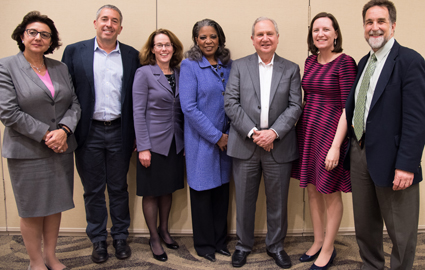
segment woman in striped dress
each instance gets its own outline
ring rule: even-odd
[[[332,262],[336,255],[334,242],[342,218],[343,210],[341,192],[351,192],[349,173],[343,167],[343,161],[347,143],[345,139],[347,128],[345,117],[345,102],[355,79],[357,69],[354,59],[342,52],[342,38],[338,23],[333,15],[328,13],[320,13],[312,19],[308,36],[308,44],[311,55],[306,60],[302,86],[304,90],[304,109],[296,128],[297,132],[300,156],[299,160],[294,163],[292,177],[300,180],[300,186],[308,190],[309,203],[314,233],[314,243],[307,252],[300,257],[300,261],[305,262],[317,259],[310,269],[326,269]]]

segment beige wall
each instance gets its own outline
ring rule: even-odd
[[[344,40],[344,52],[350,55],[357,61],[368,52],[368,47],[363,37],[361,10],[366,1],[361,0],[351,1],[329,0],[301,0],[297,1],[283,0],[217,0],[213,2],[198,0],[125,0],[118,1],[80,0],[69,1],[59,0],[30,1],[26,0],[3,0],[0,19],[2,43],[0,58],[18,53],[17,45],[10,37],[13,30],[27,12],[37,10],[53,19],[60,33],[64,45],[50,57],[60,60],[65,46],[71,43],[94,37],[93,22],[96,10],[105,3],[117,5],[124,15],[123,28],[119,40],[138,49],[142,47],[148,36],[155,28],[168,28],[180,38],[186,50],[191,46],[191,28],[196,21],[205,18],[211,18],[220,23],[226,33],[227,45],[231,50],[233,60],[254,52],[250,38],[252,22],[259,16],[267,16],[275,19],[279,25],[280,35],[280,42],[277,50],[278,54],[300,65],[302,71],[305,58],[308,56],[306,41],[309,19],[319,12],[324,11],[333,13],[339,21]],[[394,0],[398,10],[396,37],[401,44],[413,48],[424,55],[425,36],[419,34],[425,24],[425,18],[421,13],[425,8],[425,2],[421,0]],[[289,233],[296,234],[311,233],[312,228],[308,210],[308,203],[305,191],[298,187],[298,180],[291,179],[289,200]],[[3,158],[0,169],[4,179],[0,186],[0,232],[19,233],[19,219],[7,169],[7,161]],[[82,186],[76,171],[74,193],[75,209],[64,212],[61,229],[63,234],[83,233],[86,226]],[[171,231],[175,233],[191,233],[190,202],[186,185],[185,189],[175,192],[170,221]],[[141,199],[135,195],[136,156],[134,155],[130,165],[128,178],[130,198],[131,224],[131,232],[138,234],[147,233],[141,207]],[[260,234],[266,232],[266,211],[264,187],[262,184],[257,206],[256,232]],[[350,194],[343,194],[345,210],[340,232],[352,233],[354,227]],[[229,210],[229,224],[231,233],[235,233],[235,209],[234,186],[231,182],[231,206]],[[425,228],[425,215],[420,216],[420,228]],[[5,128],[0,124],[1,134]],[[421,194],[425,193],[421,187]]]

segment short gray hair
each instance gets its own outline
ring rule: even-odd
[[[258,22],[262,21],[266,21],[267,20],[273,23],[277,36],[279,34],[278,27],[278,26],[275,20],[272,19],[267,17],[261,16],[263,17],[258,17],[254,22],[253,26],[252,27],[252,36],[254,36],[255,30],[255,26]]]
[[[115,6],[113,5],[108,4],[106,5],[105,5],[99,8],[96,14],[96,19],[97,21],[99,17],[102,10],[105,9],[105,8],[114,10],[118,12],[120,16],[120,24],[122,24],[123,18],[121,11]]]

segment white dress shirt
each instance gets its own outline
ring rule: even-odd
[[[111,121],[121,117],[121,95],[123,72],[122,59],[118,41],[115,49],[108,54],[98,46],[97,39],[95,39],[93,69],[95,89],[95,103],[93,117],[94,120],[105,121]]]
[[[370,107],[376,86],[385,63],[393,45],[395,40],[392,37],[383,47],[376,52],[372,50],[370,51],[370,55],[368,60],[362,73],[361,77],[360,77],[355,90],[355,105],[357,101],[357,98],[364,75],[370,60],[370,57],[374,52],[377,59],[376,67],[374,72],[370,80],[369,87],[367,93],[365,108],[364,117],[364,129],[366,132],[366,123]],[[355,117],[353,116],[352,124],[354,125],[354,121]],[[354,109],[354,114],[356,113]]]
[[[260,100],[261,104],[260,117],[260,129],[268,129],[269,125],[268,121],[269,115],[270,94],[271,88],[272,76],[273,72],[274,54],[269,64],[265,64],[259,56],[258,57],[259,72],[260,82],[260,91],[261,95]],[[255,126],[250,131],[247,136],[251,137],[254,131],[254,130],[258,130]],[[277,137],[279,137],[276,131],[272,129],[276,134]]]

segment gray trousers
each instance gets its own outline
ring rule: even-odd
[[[238,239],[236,249],[243,251],[251,251],[254,244],[254,235],[256,204],[261,177],[263,174],[265,188],[267,208],[267,234],[265,239],[267,248],[270,252],[276,253],[283,249],[283,242],[287,232],[287,204],[290,175],[292,166],[292,162],[281,164],[276,162],[273,158],[271,154],[260,147],[256,147],[254,154],[250,159],[244,160],[233,158],[233,175],[235,183],[236,197],[236,209],[237,219],[236,232]]]
[[[412,269],[415,255],[419,214],[419,185],[415,184],[404,190],[399,191],[395,191],[390,187],[379,187],[374,184],[369,174],[366,159],[366,152],[365,148],[361,149],[355,139],[351,140],[350,159],[352,192],[356,237],[360,252],[361,257],[364,264],[362,269],[384,269],[385,261],[383,247],[383,223],[384,221],[393,245],[391,256],[390,269],[395,270],[405,270]]]

